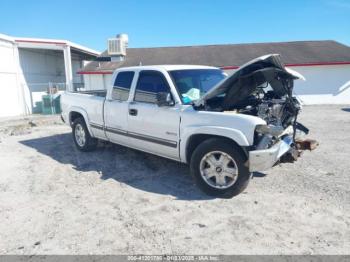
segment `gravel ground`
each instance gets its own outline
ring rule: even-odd
[[[314,106],[305,107],[300,120],[311,129],[310,137],[320,140],[320,147],[312,152],[306,152],[296,163],[277,166],[267,172],[255,174],[246,191],[233,199],[216,199],[205,196],[193,184],[187,166],[165,159],[115,145],[106,144],[99,147],[97,151],[89,153],[78,152],[73,145],[69,127],[57,123],[56,119],[41,124],[39,119],[18,129],[4,122],[0,124],[0,254],[219,254],[349,254],[350,246],[350,141],[350,106]]]

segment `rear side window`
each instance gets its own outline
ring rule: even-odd
[[[130,89],[134,75],[134,72],[128,71],[124,72],[119,72],[114,83],[112,94],[112,99],[116,100],[120,100],[124,101],[128,100]]]
[[[156,103],[157,95],[157,93],[162,92],[170,92],[170,90],[167,82],[165,78],[160,72],[154,71],[142,71],[141,73],[140,71],[138,82],[136,87],[135,96],[134,100],[139,102]]]

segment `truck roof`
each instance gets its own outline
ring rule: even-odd
[[[163,69],[167,71],[178,70],[200,69],[217,69],[219,68],[210,66],[194,65],[150,65],[148,66],[141,66],[125,67],[117,69],[116,71],[135,70],[156,70]]]

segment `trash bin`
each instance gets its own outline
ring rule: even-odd
[[[41,114],[42,112],[43,105],[42,107],[43,102],[42,101],[39,101],[35,102],[35,105],[32,110],[33,114]]]
[[[56,97],[54,98],[55,112],[56,114],[60,114],[61,112],[60,96],[59,93],[58,95],[53,95]]]
[[[43,95],[42,98],[42,113],[45,114],[57,114],[61,113],[60,100],[60,96],[59,94],[55,94],[51,95],[49,94],[47,95]]]

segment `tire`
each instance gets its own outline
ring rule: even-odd
[[[191,157],[190,165],[191,173],[196,183],[201,190],[208,195],[217,197],[230,198],[239,194],[244,191],[250,181],[251,175],[248,168],[245,164],[247,158],[240,148],[226,139],[218,138],[211,138],[201,143],[194,151]]]
[[[81,151],[85,152],[92,151],[96,149],[98,140],[95,138],[91,137],[91,136],[86,126],[84,119],[80,117],[80,118],[75,119],[72,126],[72,132],[73,140],[77,148]]]

